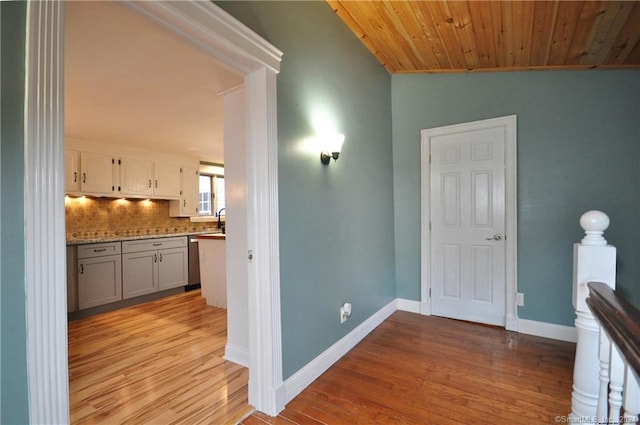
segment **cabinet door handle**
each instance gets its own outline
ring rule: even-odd
[[[150,178],[148,182],[149,186],[147,187],[150,188],[152,187],[152,181]]]
[[[83,173],[83,179],[82,183],[86,183],[86,173]]]
[[[74,175],[73,181],[74,183],[77,182],[77,172],[74,171],[73,175]]]
[[[158,257],[157,259],[157,254],[154,254],[154,263],[157,263]]]
[[[162,246],[162,243],[154,243],[151,245],[156,246]]]
[[[183,207],[186,207],[186,200],[183,200]]]
[[[106,248],[103,248],[99,249],[94,249],[94,252],[98,253],[99,252],[105,252],[106,250]]]
[[[159,259],[161,263],[163,260],[162,254],[160,252]]]
[[[84,265],[82,264],[80,264],[80,274],[83,274],[84,272]]]
[[[155,183],[155,189],[159,188],[158,187],[158,182],[156,178]]]

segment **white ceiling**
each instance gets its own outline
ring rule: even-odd
[[[195,156],[202,160],[223,163],[222,120],[222,100],[216,93],[242,84],[243,78],[224,67],[213,58],[127,6],[116,2],[79,2],[65,3],[65,136],[69,138],[121,145],[181,155]]]

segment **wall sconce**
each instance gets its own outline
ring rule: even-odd
[[[327,165],[330,163],[330,159],[333,157],[334,161],[338,159],[345,137],[343,134],[334,134],[336,135],[324,136],[322,137],[321,142],[322,150],[320,156],[322,164]]]

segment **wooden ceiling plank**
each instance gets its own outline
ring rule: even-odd
[[[629,14],[612,47],[604,63],[617,64],[624,64],[627,58],[640,41],[640,2],[634,2],[633,7]],[[635,61],[636,65],[639,61]]]
[[[492,36],[495,47],[496,55],[496,60],[498,67],[502,67],[506,66],[504,52],[503,27],[501,2],[497,1],[490,1],[489,6],[492,22]]]
[[[460,46],[461,46],[467,67],[469,70],[481,68],[481,64],[476,40],[474,24],[472,18],[468,1],[450,1],[445,4],[453,19],[454,31]]]
[[[455,33],[454,22],[453,18],[449,12],[445,2],[436,1],[432,2],[426,2],[427,7],[439,33],[451,63],[451,68],[461,70],[468,69],[464,55],[463,50],[458,41]]]
[[[500,2],[501,8],[502,34],[502,40],[504,63],[506,67],[512,67],[515,65],[514,42],[513,1]]]
[[[530,66],[530,59],[532,48],[531,46],[534,20],[534,2],[530,1],[519,1],[514,3],[514,15],[516,24],[514,38],[514,58],[516,66]]]
[[[595,25],[595,22],[603,8],[602,1],[583,1],[582,8],[578,21],[575,33],[573,38],[571,44],[565,64],[580,64],[583,58],[587,53],[587,45],[591,36],[591,32]]]
[[[397,51],[394,47],[393,43],[389,43],[384,35],[388,29],[384,23],[380,22],[377,18],[377,12],[374,8],[373,3],[367,2],[343,1],[341,3],[344,7],[373,42],[377,48],[388,60],[389,66],[396,70],[404,69],[405,65],[409,65],[408,60],[403,65],[402,59],[397,56]]]
[[[422,1],[413,1],[410,2],[415,14],[423,17],[422,27],[423,31],[430,41],[430,45],[429,47],[439,64],[441,69],[452,69],[452,63],[440,34],[426,2]]]
[[[352,2],[348,2],[350,7],[354,7],[366,11],[367,20],[372,28],[377,28],[377,36],[380,40],[379,44],[384,47],[386,51],[390,51],[398,65],[397,66],[402,69],[415,69],[416,59],[408,56],[406,51],[397,44],[402,40],[396,33],[393,22],[389,18],[382,3],[378,1],[372,2],[363,2],[356,1]]]
[[[410,27],[414,17],[412,13],[406,13],[406,9],[401,7],[403,3],[399,2],[382,1],[377,3],[380,7],[381,13],[387,19],[385,19],[393,30],[393,34],[396,41],[395,45],[404,52],[405,56],[411,61],[414,69],[421,69],[426,67],[426,61],[417,46],[414,39],[410,34],[406,27]]]
[[[368,36],[364,30],[344,6],[342,0],[327,0],[327,3],[331,6],[334,11],[347,26],[383,66],[388,72],[393,73],[397,70],[389,60],[385,54],[379,49],[372,38]]]
[[[513,0],[505,1],[489,0],[396,1],[392,0],[326,0],[336,13],[390,73],[443,72],[549,69],[619,69],[640,68],[640,2],[615,1]]]
[[[439,69],[441,65],[431,46],[435,43],[441,44],[437,34],[434,36],[432,29],[425,24],[425,17],[421,8],[416,6],[417,2],[404,1],[400,2],[395,2],[394,6],[399,9],[403,15],[408,17],[404,23],[405,29],[413,41],[413,46],[416,50],[416,54],[423,60],[424,66],[422,69]]]
[[[603,11],[597,18],[587,45],[587,54],[583,56],[581,62],[584,64],[602,64],[607,56],[619,32],[632,9],[633,3],[624,1],[620,2],[615,2],[603,2]]]
[[[638,64],[640,64],[640,42],[636,43],[634,47],[630,52],[627,57],[625,61],[625,64],[630,64],[628,65],[635,67],[633,68],[638,68]]]
[[[576,1],[561,1],[558,8],[556,24],[553,33],[548,65],[562,65],[566,63],[572,41],[577,28],[578,22],[582,9],[582,2]]]
[[[534,2],[534,28],[532,34],[532,45],[531,58],[530,62],[532,66],[547,66],[551,47],[551,40],[555,26],[557,10],[559,1],[538,1]]]
[[[489,68],[497,66],[495,47],[492,38],[492,22],[488,2],[482,1],[469,1],[469,9],[473,26],[473,30],[476,41],[476,45],[481,68]]]

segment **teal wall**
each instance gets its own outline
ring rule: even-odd
[[[618,250],[618,286],[636,305],[640,304],[640,268],[637,249],[639,208],[640,108],[640,71],[547,71],[428,75],[393,75],[392,81],[394,201],[397,297],[417,300],[420,296],[420,129],[516,114],[518,129],[518,291],[525,293],[525,307],[518,309],[521,318],[572,326],[574,317],[571,301],[572,279],[572,245],[584,236],[578,222],[582,213],[591,209],[601,209],[611,217],[611,225],[605,236]]]
[[[0,333],[1,341],[0,424],[25,424],[29,422],[28,407],[26,356],[25,287],[24,262],[24,212],[23,208],[24,142],[24,49],[26,22],[26,2],[0,2],[1,28],[1,75],[0,167],[0,267],[1,282],[0,293]]]
[[[391,124],[391,77],[325,2],[215,2],[284,52],[278,83],[279,196],[283,359],[283,374],[286,379],[382,307],[395,298],[395,266],[394,262]],[[303,140],[314,134],[314,122],[324,114],[346,138],[339,161],[324,166],[320,163],[318,151],[303,153]],[[345,300],[353,303],[353,316],[342,326],[339,320],[339,308]]]

